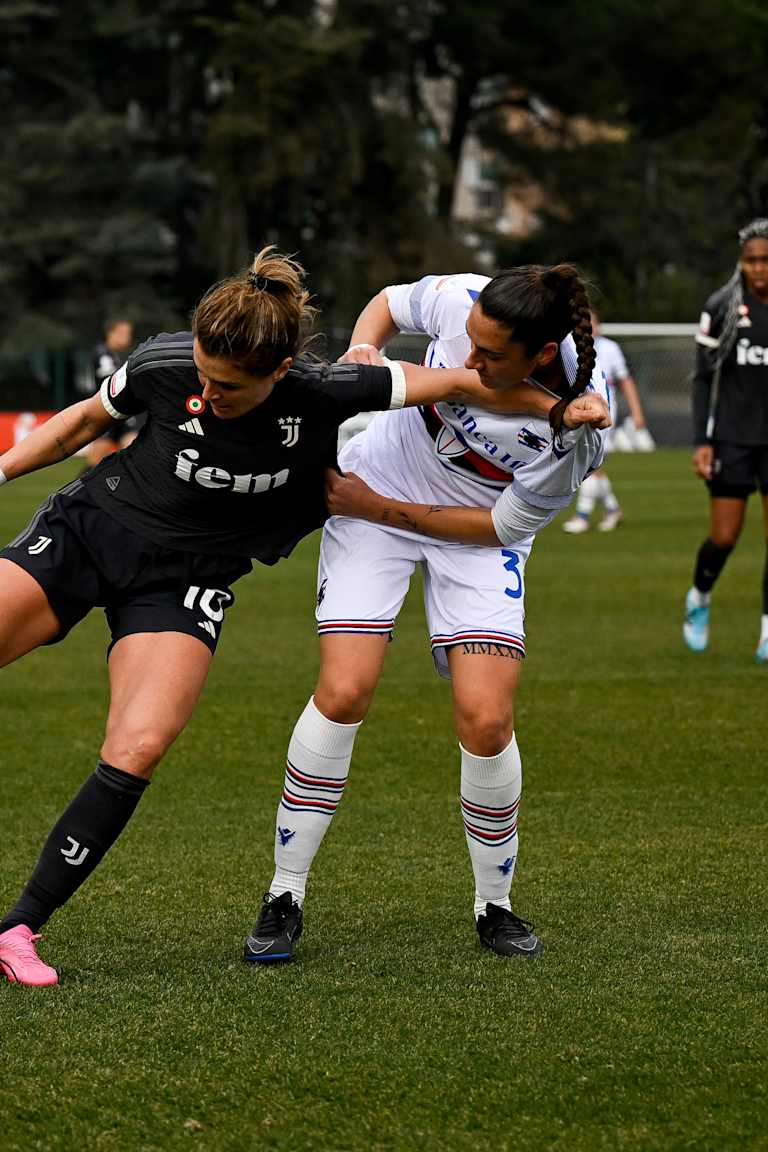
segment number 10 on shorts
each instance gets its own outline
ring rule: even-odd
[[[213,589],[202,589],[198,586],[190,586],[184,598],[184,607],[194,610],[196,605],[212,621],[219,623],[223,620],[225,607],[232,599],[231,594],[225,590]]]
[[[504,565],[505,570],[510,573],[511,586],[505,587],[505,594],[514,599],[519,599],[523,594],[523,578],[522,573],[519,567],[520,561],[520,557],[518,553],[507,549],[502,549],[502,556],[507,558],[506,563]]]

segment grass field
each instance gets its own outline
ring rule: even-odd
[[[525,784],[515,909],[534,919],[547,947],[540,962],[506,961],[479,950],[471,923],[471,877],[457,801],[458,767],[446,685],[433,675],[417,588],[411,592],[372,715],[359,736],[349,788],[311,880],[298,964],[254,971],[239,956],[272,870],[273,823],[288,735],[312,688],[316,662],[313,614],[315,538],[290,561],[242,581],[206,693],[190,726],[172,750],[122,840],[84,889],[47,928],[42,953],[62,970],[60,987],[36,991],[0,984],[0,1149],[10,1150],[410,1150],[768,1149],[768,850],[766,770],[768,668],[755,665],[764,548],[757,504],[716,593],[711,651],[695,657],[680,642],[681,603],[706,521],[706,494],[691,476],[687,452],[610,460],[628,522],[612,536],[568,537],[555,526],[542,533],[527,570],[528,658],[516,716]],[[1,906],[14,899],[52,822],[96,761],[105,710],[105,624],[96,612],[61,645],[32,655],[0,676],[2,795]],[[11,538],[46,492],[74,474],[66,466],[2,489],[0,538]]]

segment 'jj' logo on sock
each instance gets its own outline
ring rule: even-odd
[[[81,865],[86,858],[89,852],[89,848],[85,847],[80,852],[80,843],[68,835],[67,839],[71,847],[68,849],[61,848],[61,853],[65,858],[67,864],[75,866]]]

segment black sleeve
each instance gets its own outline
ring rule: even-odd
[[[389,367],[373,365],[347,364],[318,365],[316,370],[322,369],[321,390],[332,399],[339,413],[340,423],[361,412],[389,410],[392,402],[392,376]]]
[[[693,437],[695,447],[708,443],[707,431],[717,349],[699,342],[697,336],[692,396],[693,418]],[[722,295],[720,291],[708,299],[704,308],[704,313],[710,316],[711,323],[707,335],[714,340],[718,339],[722,322]]]
[[[697,345],[696,350],[696,364],[693,379],[693,429],[694,445],[698,446],[709,442],[707,436],[707,427],[714,370],[714,358],[709,350]]]

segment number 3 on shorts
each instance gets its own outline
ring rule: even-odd
[[[514,599],[519,599],[523,594],[523,576],[518,566],[520,562],[520,558],[517,552],[506,549],[502,549],[502,557],[507,557],[504,567],[507,572],[511,573],[513,584],[505,588],[505,594]]]

